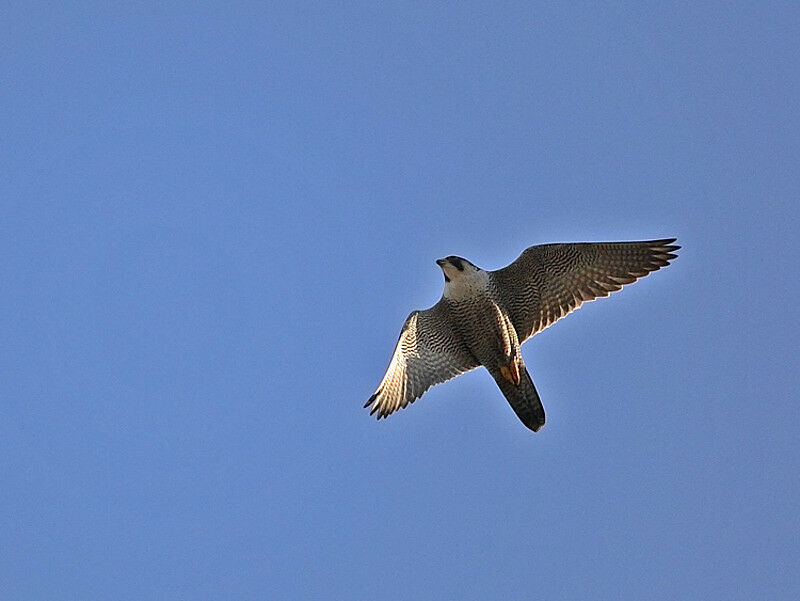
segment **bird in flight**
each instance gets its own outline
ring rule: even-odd
[[[443,296],[437,304],[426,310],[412,312],[405,322],[388,368],[377,389],[365,404],[379,420],[415,401],[430,387],[482,366],[486,367],[522,423],[536,433],[545,423],[544,409],[520,353],[522,343],[588,301],[603,297],[669,264],[679,247],[672,238],[650,241],[546,244],[529,247],[510,265],[495,271],[485,271],[463,258],[452,256],[437,260],[445,279]]]

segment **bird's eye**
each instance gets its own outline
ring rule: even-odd
[[[462,261],[458,258],[453,257],[455,258],[451,259],[451,263],[460,271],[464,271],[464,266]]]

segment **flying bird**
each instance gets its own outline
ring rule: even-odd
[[[520,353],[520,344],[587,302],[609,294],[669,264],[680,247],[673,244],[676,238],[649,241],[545,244],[529,247],[511,264],[499,270],[487,271],[460,257],[450,256],[436,261],[444,273],[444,292],[439,302],[429,309],[412,312],[406,320],[387,370],[377,389],[365,404],[379,420],[414,402],[430,387],[482,366],[486,367],[522,423],[536,433],[545,423],[544,408]]]

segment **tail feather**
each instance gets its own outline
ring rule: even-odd
[[[545,423],[545,411],[525,365],[520,367],[520,385],[515,385],[503,376],[499,367],[489,368],[491,374],[514,411],[523,424],[532,431],[537,432]]]

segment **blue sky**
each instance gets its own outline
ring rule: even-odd
[[[24,2],[3,7],[0,173],[0,596],[4,599],[478,599],[505,598],[596,599],[797,599],[800,574],[797,252],[800,223],[799,10],[793,3],[578,5],[571,7],[529,3],[348,5],[242,3],[162,6]],[[520,424],[484,370],[432,389],[411,407],[378,424],[361,408],[383,375],[405,316],[438,301],[443,283],[435,258],[455,253],[494,270],[532,244],[559,241],[645,239],[677,236],[684,249],[676,263],[612,297],[588,305],[526,344],[522,352],[548,413],[548,424],[535,436]]]

